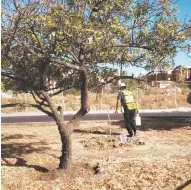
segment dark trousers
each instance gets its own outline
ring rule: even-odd
[[[131,110],[129,110],[125,108],[124,109],[124,116],[125,126],[129,134],[129,136],[133,136],[133,131],[135,136],[136,132],[137,129],[136,128],[135,121],[133,120],[135,116],[136,112],[136,111],[135,109]]]

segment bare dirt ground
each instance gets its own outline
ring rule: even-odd
[[[32,123],[26,124],[2,124],[2,156],[1,160],[2,186],[3,190],[72,190],[80,190],[84,189],[91,190],[159,190],[171,190],[176,189],[191,179],[191,174],[190,170],[191,166],[191,119],[177,119],[169,120],[159,119],[157,120],[143,120],[137,137],[130,140],[125,144],[120,144],[120,134],[123,130],[123,122],[119,122],[115,121],[110,124],[104,121],[88,122],[82,122],[79,129],[74,129],[73,137],[73,163],[72,172],[68,175],[55,169],[58,167],[61,145],[59,135],[55,124],[51,123],[37,124]]]

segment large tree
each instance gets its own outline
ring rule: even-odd
[[[190,28],[190,23],[187,22],[183,23],[179,22],[176,15],[177,9],[170,0],[164,1],[141,0],[137,1],[127,0],[82,0],[78,1],[68,0],[7,0],[2,0],[2,73],[3,79],[8,78],[12,82],[14,89],[32,94],[36,103],[32,105],[55,119],[61,137],[62,151],[59,167],[61,169],[68,169],[71,165],[71,136],[73,126],[77,126],[82,118],[89,111],[88,98],[88,80],[92,81],[90,73],[100,70],[102,65],[114,64],[119,65],[133,65],[145,68],[154,66],[152,60],[156,60],[157,66],[164,60],[176,55],[177,48],[184,48],[186,41],[184,33]],[[72,87],[80,88],[81,92],[81,107],[68,124],[64,124],[62,108],[57,108],[52,100],[53,96]],[[57,81],[56,85],[53,90],[50,85],[51,80]],[[117,77],[112,75],[108,82],[112,82]]]

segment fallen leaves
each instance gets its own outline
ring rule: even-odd
[[[80,127],[87,132],[79,135],[81,133],[74,133],[73,148],[76,148],[80,153],[73,156],[73,169],[71,175],[59,174],[53,172],[43,173],[36,170],[36,166],[41,167],[45,167],[51,171],[58,166],[58,159],[60,155],[60,145],[59,136],[54,127],[40,125],[35,127],[27,126],[21,128],[17,127],[7,128],[2,127],[2,132],[5,139],[3,143],[15,143],[18,139],[12,139],[6,140],[6,136],[10,136],[16,134],[23,134],[19,139],[19,144],[31,143],[34,147],[34,142],[44,140],[49,148],[41,152],[40,151],[29,154],[20,154],[19,151],[14,153],[27,161],[16,166],[14,166],[17,160],[12,154],[9,158],[2,158],[2,184],[3,190],[8,190],[23,189],[27,190],[31,189],[36,190],[44,189],[49,190],[54,189],[80,190],[84,189],[93,190],[115,190],[119,189],[138,190],[148,190],[155,189],[162,190],[175,189],[186,181],[191,178],[190,170],[191,164],[190,159],[191,151],[189,137],[190,131],[186,128],[182,127],[177,129],[165,130],[158,130],[140,131],[140,136],[122,145],[120,143],[120,128],[112,124],[111,129],[112,134],[110,137],[107,123],[98,122],[94,123],[94,127],[90,131],[90,123],[87,122]],[[158,123],[147,122],[150,126]],[[170,120],[168,126],[175,125]],[[94,175],[96,170],[100,171],[98,175]],[[33,135],[32,138],[26,138],[28,135]],[[35,149],[41,146],[37,143]],[[139,144],[139,142],[145,142],[145,144]]]

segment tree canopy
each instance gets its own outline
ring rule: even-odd
[[[161,64],[166,60],[175,56],[178,48],[186,48],[186,32],[188,33],[190,29],[190,22],[183,23],[178,20],[176,14],[178,10],[172,1],[150,1],[146,0],[134,1],[119,0],[113,1],[102,0],[93,1],[89,0],[73,1],[53,1],[49,0],[33,1],[2,1],[2,56],[3,65],[2,63],[3,74],[16,77],[21,81],[27,83],[27,89],[29,86],[39,89],[39,81],[42,72],[44,76],[42,80],[57,76],[60,80],[59,84],[63,84],[63,75],[67,75],[70,69],[76,72],[80,71],[84,66],[90,70],[98,64],[116,64],[140,66],[149,70]]]

